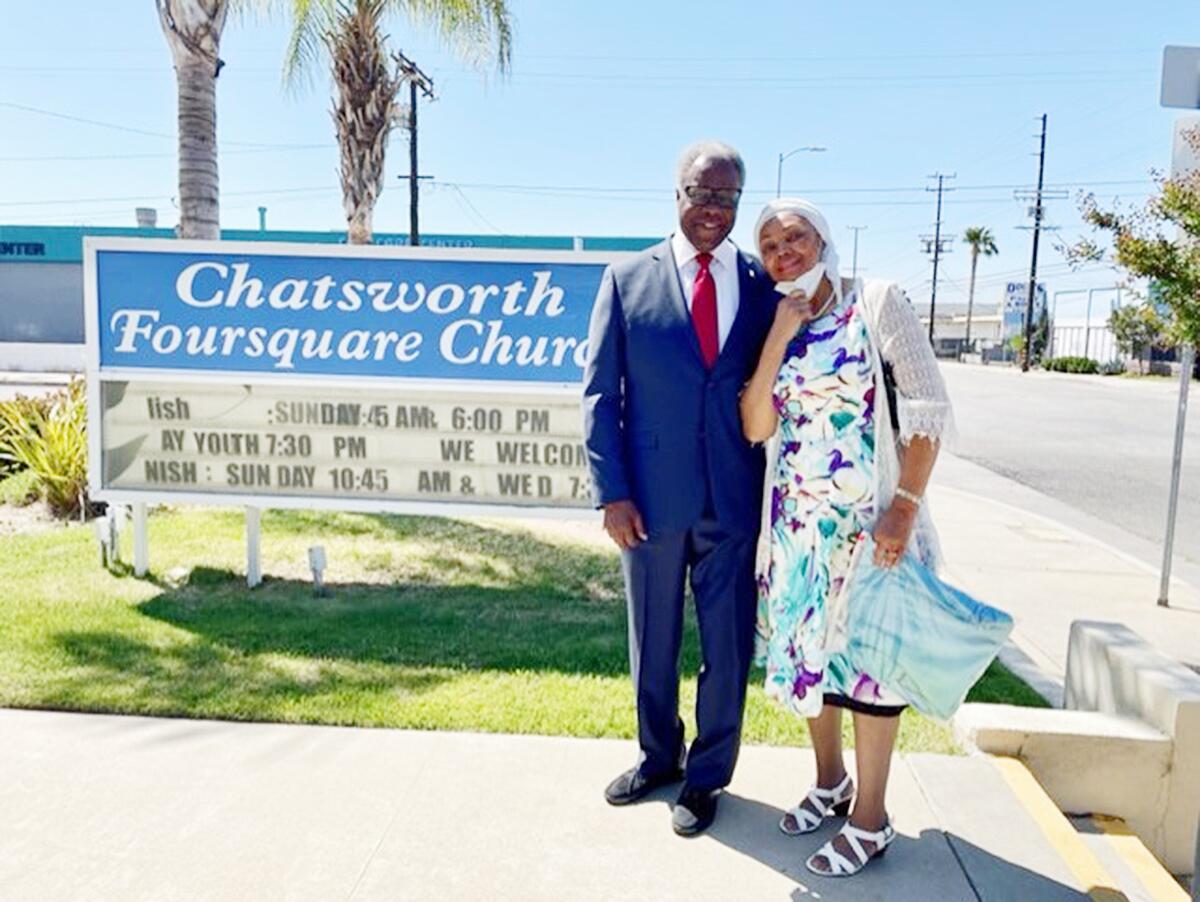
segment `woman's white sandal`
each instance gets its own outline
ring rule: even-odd
[[[839,784],[831,789],[826,789],[815,786],[811,788],[804,799],[798,805],[786,812],[779,822],[779,830],[789,836],[801,836],[816,831],[827,817],[832,815],[843,817],[847,815],[854,795],[854,784],[848,772]],[[789,817],[795,826],[789,826]]]
[[[883,856],[895,837],[895,832],[889,822],[880,830],[873,832],[862,830],[847,822],[836,836],[843,836],[853,857],[853,861],[840,853],[834,846],[834,840],[830,840],[806,860],[806,869],[819,876],[838,877],[852,876],[858,873],[872,860]],[[820,869],[814,866],[814,860],[822,856],[828,864],[829,870]],[[874,844],[874,850],[868,854],[863,846],[864,842]]]

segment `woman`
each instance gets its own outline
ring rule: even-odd
[[[759,600],[758,657],[767,667],[766,692],[808,721],[817,763],[817,782],[779,824],[789,836],[814,832],[829,815],[850,816],[840,832],[805,862],[818,875],[849,876],[886,851],[895,836],[884,805],[888,771],[904,700],[879,685],[826,642],[837,623],[835,608],[858,534],[870,529],[876,542],[876,564],[891,567],[909,547],[928,565],[937,566],[937,542],[922,499],[944,433],[950,425],[950,404],[928,340],[905,295],[894,284],[841,280],[837,255],[826,220],[814,205],[799,199],[777,199],[766,206],[754,230],[763,263],[786,296],[781,299],[757,367],[740,400],[744,433],[750,441],[770,441],[758,567]],[[852,710],[856,740],[858,792],[844,766],[841,742],[841,709]],[[889,398],[892,381],[897,395],[895,419]]]

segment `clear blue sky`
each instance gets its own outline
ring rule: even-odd
[[[917,239],[933,230],[934,196],[924,190],[935,170],[957,173],[944,207],[945,228],[957,239],[968,225],[989,226],[1002,253],[980,264],[980,299],[995,303],[1007,279],[1027,278],[1030,244],[1024,207],[1012,190],[1035,183],[1037,116],[1049,114],[1046,182],[1071,194],[1050,204],[1048,218],[1068,240],[1082,234],[1075,203],[1080,189],[1138,202],[1152,191],[1149,170],[1168,166],[1173,112],[1157,106],[1162,45],[1200,45],[1200,19],[1186,0],[1128,2],[852,3],[761,0],[744,7],[710,2],[511,0],[517,27],[511,77],[482,76],[403,17],[391,24],[392,40],[432,75],[440,99],[421,108],[421,168],[436,179],[423,196],[422,230],[432,232],[530,234],[661,235],[673,228],[672,169],[679,150],[692,139],[718,136],[741,149],[750,173],[735,239],[745,247],[760,204],[774,193],[778,155],[801,145],[825,145],[827,153],[798,153],[783,165],[784,192],[804,194],[825,206],[849,268],[853,225],[863,225],[858,261],[869,274],[898,280],[918,303],[928,298],[931,269]],[[15,4],[5,10],[0,89],[0,223],[132,225],[135,205],[158,206],[161,225],[175,223],[175,85],[169,54],[150,0],[63,0],[54,4]],[[261,204],[272,228],[342,229],[327,75],[318,70],[312,87],[293,97],[280,90],[283,24],[232,19],[225,32],[218,101],[223,226],[255,228]],[[396,132],[390,147],[386,190],[375,213],[377,231],[407,230],[406,139]],[[1108,270],[1070,274],[1051,236],[1042,243],[1042,275],[1051,290],[1113,284]],[[965,301],[969,256],[960,241],[943,265],[940,299]],[[123,127],[126,131],[15,108],[13,104]]]

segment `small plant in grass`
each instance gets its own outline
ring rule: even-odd
[[[73,380],[66,388],[46,399],[0,402],[0,459],[34,473],[37,494],[44,499],[55,514],[65,516],[77,513],[86,502],[87,464],[86,409],[83,380]]]

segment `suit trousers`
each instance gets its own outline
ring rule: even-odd
[[[658,530],[636,548],[622,552],[628,608],[630,668],[636,695],[641,772],[649,777],[673,771],[684,758],[684,728],[678,712],[679,662],[684,616],[684,581],[689,578],[696,607],[702,657],[696,704],[697,735],[686,755],[685,779],[689,785],[705,790],[724,787],[730,781],[738,753],[748,672],[753,652],[756,598],[753,568],[756,543],[754,534],[729,534],[708,512],[687,530]]]

